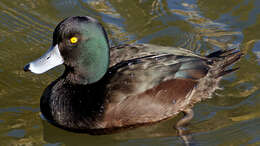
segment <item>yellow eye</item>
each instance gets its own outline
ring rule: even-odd
[[[72,42],[73,44],[78,42],[78,38],[76,37],[71,37],[70,40],[71,44]]]

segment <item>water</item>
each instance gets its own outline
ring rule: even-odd
[[[240,66],[240,70],[224,78],[219,85],[225,89],[218,91],[214,98],[199,103],[194,107],[195,117],[187,127],[192,134],[193,141],[199,145],[260,145],[260,35],[260,0],[254,0],[137,0],[74,0],[23,0],[1,0],[0,5],[0,131],[0,145],[43,145],[47,146],[72,145],[177,145],[183,145],[183,141],[176,135],[176,130],[172,127],[183,115],[181,114],[175,118],[152,126],[144,127],[115,134],[100,136],[92,136],[85,134],[79,134],[67,132],[52,126],[40,117],[39,100],[44,88],[62,73],[63,67],[56,68],[43,75],[37,75],[23,72],[22,68],[27,63],[43,54],[51,45],[52,32],[57,23],[66,17],[74,15],[89,15],[99,20],[105,27],[108,32],[111,45],[127,43],[148,43],[186,48],[203,55],[221,49],[239,48],[245,55],[234,67]]]

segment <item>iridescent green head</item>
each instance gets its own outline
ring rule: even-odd
[[[100,24],[94,19],[90,17],[86,16],[77,16],[73,17],[69,17],[58,24],[54,31],[53,36],[53,42],[51,48],[43,56],[36,60],[30,63],[25,66],[24,70],[29,70],[34,73],[38,74],[43,73],[56,66],[62,64],[64,64],[66,68],[64,72],[71,76],[71,81],[75,83],[82,84],[88,84],[93,83],[99,80],[103,77],[107,70],[109,66],[109,45],[107,36],[105,31],[101,24]]]

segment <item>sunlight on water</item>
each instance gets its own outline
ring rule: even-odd
[[[30,61],[38,57],[50,47],[52,38],[52,32],[58,22],[69,16],[76,15],[89,15],[99,20],[108,32],[111,46],[126,43],[149,43],[167,46],[183,47],[203,55],[207,54],[216,50],[238,48],[246,55],[235,66],[241,68],[237,72],[227,76],[222,80],[220,85],[225,90],[218,90],[212,99],[201,102],[194,107],[195,117],[187,127],[191,133],[193,141],[200,145],[260,145],[260,139],[260,65],[260,35],[259,31],[260,25],[260,1],[254,0],[191,0],[187,1],[179,0],[79,0],[75,1],[69,0],[39,0],[35,1],[31,0],[22,1],[16,0],[1,0],[0,5],[0,97],[0,145],[41,145],[45,144],[56,145],[183,145],[183,141],[178,137],[173,126],[183,115],[179,114],[176,118],[147,127],[143,127],[116,134],[100,136],[92,136],[85,134],[79,134],[67,132],[52,126],[40,117],[39,103],[42,92],[45,87],[62,73],[63,67],[52,70],[46,74],[37,76],[32,74],[23,72],[23,66]]]

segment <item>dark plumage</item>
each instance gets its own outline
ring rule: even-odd
[[[123,45],[109,48],[107,36],[102,26],[95,19],[85,16],[78,16],[65,19],[56,27],[53,37],[53,43],[51,49],[44,56],[37,60],[26,65],[25,70],[29,70],[36,73],[42,73],[57,65],[64,64],[65,68],[63,75],[49,85],[45,90],[41,98],[41,111],[45,118],[53,124],[57,126],[71,131],[80,132],[86,132],[94,134],[101,134],[113,132],[119,129],[157,122],[175,116],[180,112],[191,108],[197,102],[210,97],[215,90],[222,75],[232,72],[237,69],[226,70],[226,67],[234,63],[240,58],[242,54],[233,50],[225,51],[218,51],[204,57],[195,54],[190,51],[180,48],[166,47],[144,44]]]

